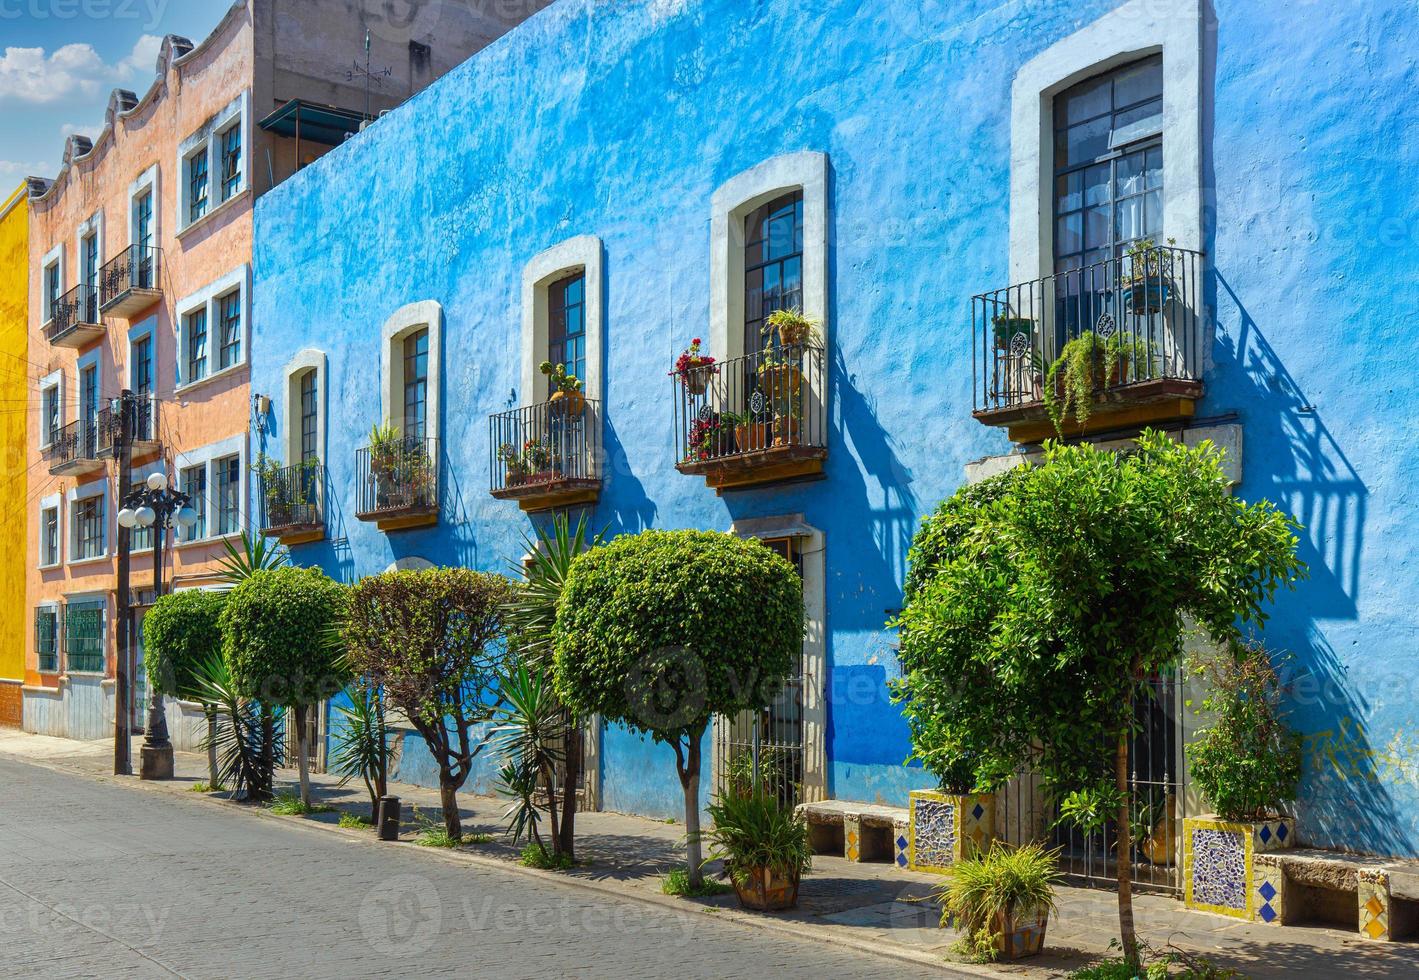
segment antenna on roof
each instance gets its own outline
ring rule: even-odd
[[[371,51],[371,33],[367,27],[364,43],[365,64],[362,68],[357,62],[352,63],[352,67],[346,72],[347,81],[352,82],[359,78],[364,78],[366,102],[364,116],[367,121],[371,119],[371,84],[383,86],[383,79],[392,76],[392,69],[388,67],[373,70],[370,63]]]

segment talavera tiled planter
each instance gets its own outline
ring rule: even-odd
[[[995,819],[995,799],[993,794],[952,794],[936,791],[917,790],[910,792],[907,859],[912,870],[943,873],[962,858],[988,848],[994,837]]]
[[[1213,816],[1185,817],[1183,831],[1183,868],[1184,898],[1186,907],[1242,919],[1269,922],[1280,918],[1280,909],[1272,904],[1282,888],[1270,879],[1273,869],[1257,867],[1254,856],[1292,846],[1295,839],[1294,818],[1285,817],[1255,822],[1231,822]]]

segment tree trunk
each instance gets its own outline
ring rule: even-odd
[[[685,803],[685,821],[687,840],[688,881],[691,889],[700,889],[703,885],[703,876],[699,821],[698,792],[700,776],[701,742],[703,731],[702,727],[691,734],[686,757],[686,764],[680,773]]]
[[[310,796],[309,766],[308,759],[308,733],[306,724],[307,712],[307,706],[297,706],[293,710],[297,734],[297,766],[299,777],[300,797],[303,805],[308,809],[311,803]]]
[[[451,773],[446,769],[441,769],[440,778],[440,795],[445,827],[447,834],[452,840],[461,841],[462,836],[461,825],[461,819],[456,794],[456,787],[453,783]]]
[[[562,840],[560,833],[560,825],[556,792],[557,782],[554,766],[546,765],[543,773],[550,827],[550,835],[552,843],[552,856],[560,856]]]
[[[218,755],[216,741],[217,724],[215,712],[209,706],[205,711],[207,726],[207,757],[209,772],[209,787],[216,788],[219,784]]]
[[[560,852],[574,859],[575,834],[574,829],[577,806],[577,785],[582,768],[583,736],[581,725],[573,718],[566,742],[567,746],[562,801],[562,814],[560,832]]]
[[[1118,735],[1115,765],[1116,786],[1120,799],[1117,821],[1117,868],[1120,935],[1124,958],[1128,964],[1136,969],[1139,965],[1139,953],[1133,917],[1131,870],[1131,836],[1132,800],[1128,781],[1129,759],[1129,731],[1125,727]]]
[[[275,762],[275,720],[269,705],[262,703],[260,708],[262,731],[262,743],[259,757],[261,770],[257,781],[259,785],[256,794],[257,801],[266,802],[272,799]]]

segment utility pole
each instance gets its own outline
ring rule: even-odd
[[[118,775],[131,775],[131,684],[133,668],[133,637],[130,580],[131,530],[120,524],[118,528],[117,609],[118,654],[116,663],[114,773]],[[132,392],[125,388],[119,396],[119,421],[117,437],[119,497],[127,493],[131,482],[131,453],[134,430],[134,401]]]

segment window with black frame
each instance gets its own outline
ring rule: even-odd
[[[403,345],[404,416],[403,433],[407,445],[425,439],[427,430],[428,358],[429,332],[425,327],[405,338]]]
[[[585,288],[584,273],[578,272],[552,283],[548,288],[548,360],[554,365],[563,365],[567,373],[585,381],[586,360],[585,307]],[[555,381],[549,378],[549,396],[556,391]]]
[[[221,159],[222,197],[224,201],[231,197],[239,190],[241,182],[241,128],[239,123],[232,126],[222,133],[219,138]]]
[[[188,222],[193,222],[204,216],[208,208],[208,162],[207,149],[204,145],[201,151],[190,157],[188,161],[189,196],[188,203],[189,207]]]
[[[777,198],[751,212],[745,220],[745,325],[744,354],[752,355],[777,341],[765,335],[766,318],[776,310],[802,308],[803,216],[803,195],[800,189]]]
[[[1163,241],[1163,67],[1160,55],[1138,61],[1086,80],[1059,94],[1054,101],[1054,268],[1056,275],[1056,342],[1058,346],[1092,328],[1107,314],[1116,321],[1120,318],[1118,283],[1128,247],[1146,240]]]
[[[57,608],[53,606],[44,606],[36,608],[35,619],[35,637],[38,669],[42,672],[57,672],[59,668],[58,658],[59,648],[59,617]]]

